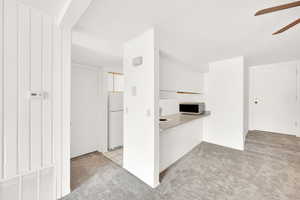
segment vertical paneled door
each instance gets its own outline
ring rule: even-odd
[[[70,81],[70,31],[61,29],[56,25],[51,17],[25,5],[19,3],[15,0],[0,0],[0,108],[0,200],[54,200],[69,192],[69,185],[68,163],[62,164],[69,151],[62,145],[69,140],[69,110],[68,106]]]

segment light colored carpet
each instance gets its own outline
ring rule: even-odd
[[[65,198],[63,200],[174,200],[300,200],[300,139],[292,136],[257,132],[248,133],[246,144],[246,150],[243,152],[207,143],[203,143],[197,147],[165,172],[161,183],[156,189],[152,189],[117,165],[111,162],[99,167],[96,174]]]

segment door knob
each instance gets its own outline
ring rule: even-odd
[[[255,104],[258,104],[258,101],[254,101]]]

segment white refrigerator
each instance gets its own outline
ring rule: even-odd
[[[109,94],[108,103],[108,149],[111,150],[118,148],[123,146],[123,93],[121,92],[112,92]]]

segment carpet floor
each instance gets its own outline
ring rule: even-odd
[[[300,139],[292,136],[262,132],[250,132],[246,140],[245,151],[239,151],[203,142],[165,172],[160,184],[157,188],[153,189],[148,186],[122,168],[110,161],[105,162],[105,165],[100,165],[95,174],[62,200],[300,200]]]

